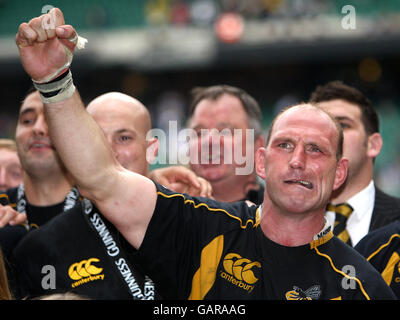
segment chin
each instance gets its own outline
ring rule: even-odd
[[[198,175],[211,182],[214,181],[218,181],[224,178],[226,174],[225,175],[225,170],[223,170],[223,168],[218,167],[216,168],[201,168],[195,172],[198,174]]]

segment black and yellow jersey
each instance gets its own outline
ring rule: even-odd
[[[248,206],[245,202],[223,203],[208,199],[191,197],[185,194],[174,193],[156,184],[158,196],[154,213],[137,256],[145,272],[154,280],[161,295],[169,299],[271,299],[305,300],[318,299],[395,299],[394,295],[376,270],[357,252],[334,237],[329,227],[323,230],[314,237],[314,241],[306,245],[295,247],[286,247],[273,242],[264,235],[260,226],[260,206]]]
[[[38,229],[32,230],[24,237],[13,251],[9,261],[12,267],[12,278],[11,287],[16,298],[33,297],[57,293],[70,292],[92,299],[122,300],[129,299],[139,300],[160,298],[155,291],[153,282],[141,272],[139,267],[132,258],[128,258],[124,253],[121,243],[124,239],[119,234],[115,227],[102,216],[95,206],[85,199],[64,214],[60,214]]]
[[[398,220],[386,226],[371,232],[360,241],[355,248],[357,250],[379,271],[385,281],[391,288],[399,300],[400,298],[400,220]]]

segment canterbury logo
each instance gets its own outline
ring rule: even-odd
[[[96,275],[102,272],[103,268],[99,268],[91,264],[94,262],[99,262],[99,259],[95,258],[91,258],[87,260],[83,260],[80,262],[72,264],[69,268],[68,273],[71,279],[75,280],[79,280],[84,277],[87,277],[92,275]]]
[[[223,262],[223,266],[226,271],[221,273],[221,277],[225,279],[235,285],[249,292],[253,290],[254,286],[251,285],[255,283],[259,280],[254,273],[254,268],[261,268],[261,264],[257,261],[253,262],[249,259],[243,258],[238,254],[234,253],[228,253],[225,257]]]
[[[91,259],[83,260],[73,264],[69,267],[68,272],[69,277],[73,280],[79,280],[73,283],[72,282],[72,287],[76,287],[84,283],[92,281],[101,279],[102,281],[104,278],[104,274],[100,274],[103,270],[103,268],[99,268],[91,263],[96,263],[100,261],[99,259],[95,258],[89,258]]]

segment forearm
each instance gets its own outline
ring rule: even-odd
[[[68,99],[61,102],[50,104],[45,104],[45,112],[51,137],[56,149],[67,168],[73,176],[77,184],[83,191],[92,194],[102,193],[102,189],[107,188],[113,178],[112,171],[118,165],[114,158],[102,131],[92,117],[86,111],[77,90],[75,90],[74,94]]]

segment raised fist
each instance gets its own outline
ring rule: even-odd
[[[22,23],[19,27],[16,37],[16,43],[18,47],[23,67],[30,77],[37,83],[51,81],[56,75],[60,74],[69,67],[78,37],[73,27],[69,25],[65,25],[63,14],[58,8],[54,8],[47,13],[33,19],[26,23]]]

